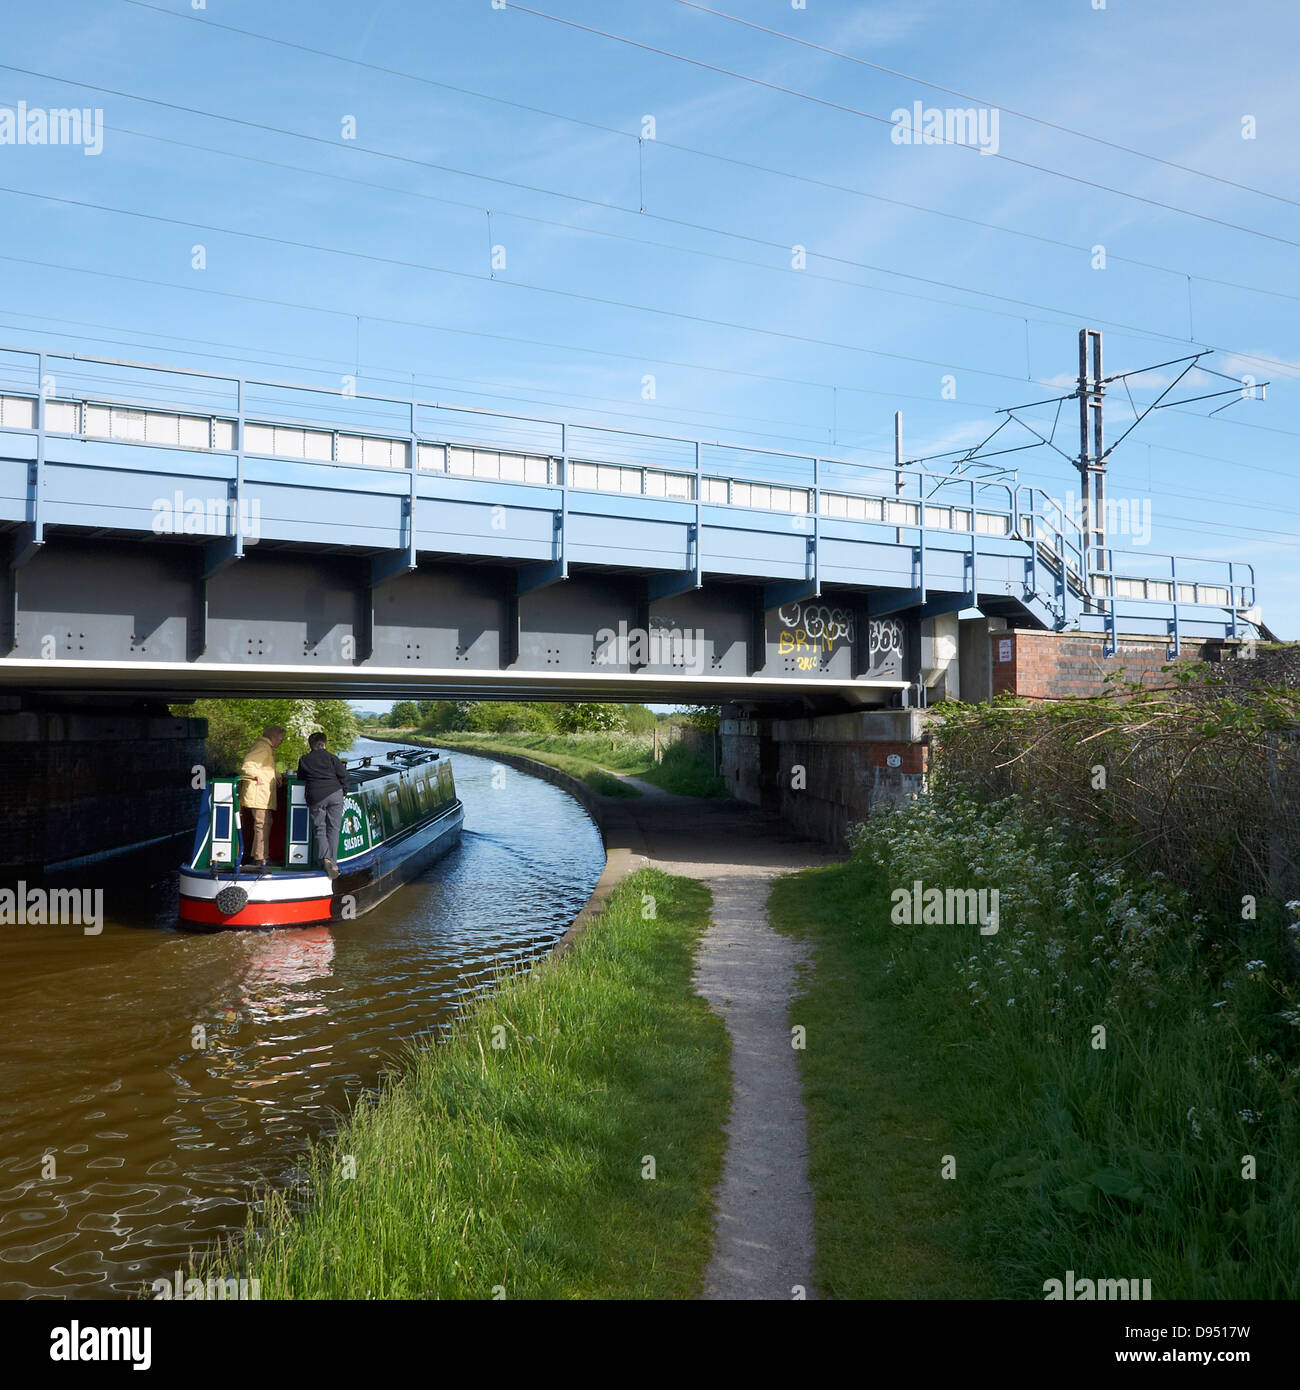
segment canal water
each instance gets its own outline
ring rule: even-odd
[[[188,1253],[244,1226],[248,1204],[262,1184],[288,1182],[307,1141],[325,1135],[356,1094],[374,1086],[408,1040],[436,1032],[463,997],[483,989],[501,967],[534,957],[558,939],[588,897],[605,864],[599,832],[578,803],[548,783],[477,756],[450,754],[466,815],[461,844],[376,909],[354,921],[318,928],[195,935],[175,930],[173,897],[156,920],[107,920],[100,936],[85,936],[76,926],[6,926],[0,937],[0,1297],[115,1297],[137,1294],[146,1282],[186,1266]],[[362,740],[350,755],[384,752],[384,746]]]

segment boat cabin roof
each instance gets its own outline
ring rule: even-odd
[[[435,763],[439,758],[439,753],[433,750],[399,749],[383,755],[369,755],[347,764],[349,774],[355,784],[364,784],[403,771]],[[377,756],[381,761],[375,762]]]

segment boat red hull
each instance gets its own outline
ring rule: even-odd
[[[295,901],[250,902],[236,914],[224,915],[212,900],[191,898],[181,895],[178,914],[181,921],[221,928],[311,925],[330,922],[332,896]]]
[[[425,822],[350,861],[339,862],[340,876],[332,882],[318,871],[289,871],[282,869],[219,876],[185,868],[180,873],[178,915],[181,925],[199,931],[247,928],[302,927],[361,916],[459,842],[464,809],[458,800]],[[248,896],[237,912],[224,914],[216,901],[219,893],[235,886]]]

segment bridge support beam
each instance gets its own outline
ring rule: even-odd
[[[524,596],[566,581],[569,577],[567,560],[562,556],[553,561],[521,566],[509,575],[506,586],[500,647],[500,667],[505,669],[516,664],[519,658],[521,626],[520,613],[520,599]],[[562,526],[559,513],[556,523]]]
[[[905,590],[889,591],[867,596],[864,607],[869,618],[880,618],[917,608],[926,601],[925,591],[919,587]]]
[[[747,674],[753,676],[765,670],[767,663],[767,607],[764,589],[757,586],[753,593],[753,599],[750,617],[750,630],[747,660]]]
[[[813,534],[807,538],[806,573],[802,579],[771,582],[764,585],[764,606],[769,611],[780,607],[821,597],[821,585],[819,563],[818,540],[815,528]]]
[[[923,621],[960,612],[976,606],[974,595],[963,594],[961,595],[946,595],[927,600],[918,610],[918,615]]]
[[[18,647],[20,605],[19,600],[20,572],[39,551],[43,543],[37,524],[29,522],[16,529],[12,539],[7,566],[8,596],[8,649],[11,653]]]
[[[191,660],[197,660],[205,654],[208,646],[209,582],[214,576],[244,557],[244,538],[241,528],[240,495],[241,485],[238,477],[232,487],[233,506],[229,514],[233,516],[234,534],[220,537],[205,543],[199,552],[198,570],[194,583],[194,620],[188,645]]]
[[[561,559],[549,562],[522,566],[515,572],[515,593],[520,596],[568,579],[568,569],[566,560]]]

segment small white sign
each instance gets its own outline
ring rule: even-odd
[[[1012,640],[1009,638],[1001,638],[998,644],[998,658],[999,662],[1008,662],[1012,660]]]
[[[895,753],[887,754],[887,767],[894,768],[901,766],[901,756]]]

